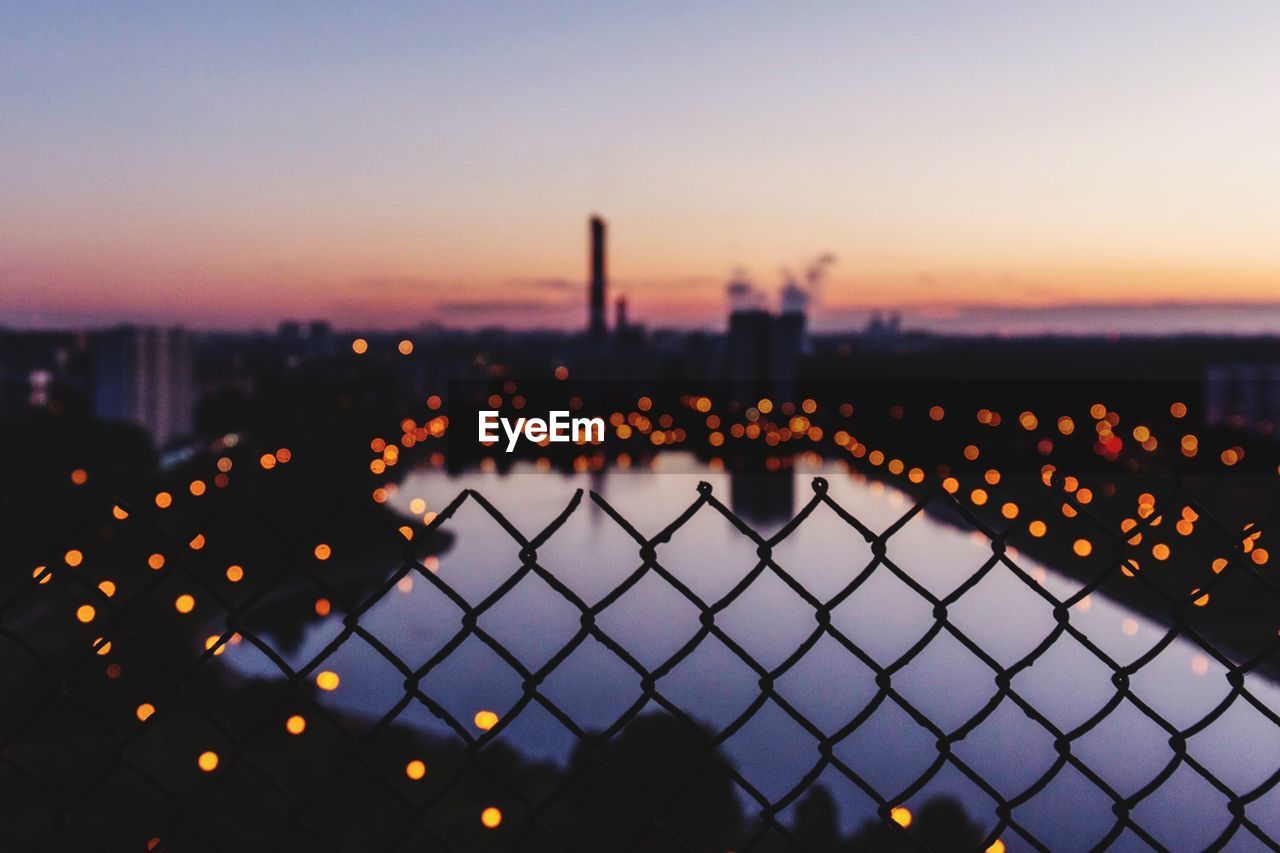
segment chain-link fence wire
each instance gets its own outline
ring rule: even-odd
[[[9,505],[2,520],[11,549],[0,620],[5,666],[0,765],[9,799],[4,832],[19,849],[535,849],[732,850],[1049,848],[1019,812],[1069,767],[1109,802],[1113,818],[1097,849],[1135,839],[1165,849],[1134,811],[1180,771],[1191,771],[1225,799],[1225,813],[1200,817],[1223,822],[1213,849],[1233,843],[1280,849],[1256,818],[1280,780],[1280,769],[1250,790],[1234,790],[1188,751],[1188,741],[1243,702],[1270,721],[1280,739],[1280,715],[1251,691],[1245,676],[1275,660],[1278,636],[1246,656],[1222,650],[1191,617],[1198,602],[1235,577],[1249,580],[1253,595],[1280,602],[1280,588],[1248,555],[1239,533],[1218,522],[1174,480],[1159,502],[1189,508],[1224,547],[1227,564],[1190,595],[1174,594],[1126,557],[1127,543],[1162,520],[1151,513],[1120,533],[1080,506],[1078,518],[1092,529],[1105,566],[1067,598],[1059,599],[1011,557],[1008,543],[1035,513],[998,526],[940,487],[918,493],[909,509],[883,531],[871,529],[831,497],[826,479],[814,478],[811,496],[789,522],[767,537],[737,515],[703,482],[692,502],[659,533],[647,537],[600,494],[577,492],[553,521],[531,537],[477,491],[463,490],[411,539],[378,506],[345,499],[301,535],[287,535],[231,494],[181,537],[161,526],[152,508],[115,504],[90,517],[69,537],[51,538]],[[634,544],[640,565],[593,605],[539,562],[539,551],[587,501],[593,502]],[[1004,666],[956,624],[950,609],[997,569],[1012,572],[1053,614],[1053,628],[1024,657]],[[451,517],[468,501],[480,507],[508,536],[520,566],[477,604],[464,599],[423,557],[421,545],[447,532]],[[978,712],[954,729],[943,729],[896,687],[894,677],[945,634],[989,669],[996,690]],[[952,592],[939,597],[889,556],[887,544],[915,515],[939,506],[988,539],[990,557]],[[932,608],[932,625],[897,659],[881,662],[833,623],[831,613],[878,573],[890,573]],[[1115,693],[1095,714],[1072,729],[1062,729],[1017,689],[1016,678],[1068,636],[1109,669]],[[775,685],[823,638],[831,639],[875,675],[876,694],[833,732],[816,726]],[[651,669],[601,627],[601,615],[647,578],[657,578],[697,610],[699,630],[666,660]],[[1057,756],[1051,766],[1016,794],[1007,795],[958,754],[956,746],[1008,701],[1052,739]],[[1167,631],[1145,654],[1120,663],[1071,622],[1072,609],[1121,571],[1160,602]],[[1179,728],[1145,700],[1131,683],[1177,637],[1191,642],[1225,669],[1230,691],[1204,718]],[[545,681],[587,640],[595,640],[635,675],[640,695],[611,726],[590,732],[544,690]],[[721,597],[706,601],[662,563],[663,548],[677,531],[704,512],[720,516],[756,547],[756,563]],[[711,637],[733,653],[759,679],[756,698],[732,722],[713,730],[664,693],[662,681]],[[782,582],[811,609],[814,622],[808,637],[777,666],[764,667],[716,619],[766,574]],[[768,703],[783,711],[812,741],[813,767],[788,792],[771,799],[727,759],[721,748]],[[536,576],[579,614],[578,632],[544,663],[532,669],[480,623],[527,576]],[[476,732],[423,683],[468,641],[479,641],[519,676],[520,697],[491,728]],[[898,708],[935,740],[936,756],[919,776],[898,790],[881,790],[836,750],[884,705]],[[412,666],[361,621],[376,604],[409,577],[428,584],[458,609],[458,631],[423,663]],[[1124,795],[1077,755],[1072,746],[1124,705],[1142,715],[1167,736],[1168,762],[1140,789]],[[776,558],[777,548],[825,506],[868,544],[872,557],[830,598],[818,598]],[[322,700],[324,661],[347,643],[363,643],[404,677],[403,697],[375,719],[357,718]],[[946,767],[962,775],[992,802],[977,834],[962,840],[905,829],[897,808],[925,791]],[[786,818],[829,772],[844,778],[874,803],[878,819],[851,840],[815,840]],[[299,667],[276,647],[272,607],[299,597],[299,586],[340,613],[340,628]],[[554,718],[577,742],[573,760],[561,769],[523,762],[500,738],[534,706]],[[227,583],[202,564],[205,531],[220,530],[260,558],[253,584]],[[354,521],[362,562],[379,548],[399,566],[389,573],[337,572],[312,547]],[[116,553],[150,554],[147,567],[104,586],[75,544],[106,529]],[[665,715],[668,770],[640,767],[616,745],[655,708]],[[231,644],[255,650],[279,675],[257,680],[227,674],[212,662]],[[179,589],[216,613],[219,629],[208,638],[173,615]],[[419,706],[452,733],[427,745],[396,719]],[[304,759],[291,752],[283,720],[296,718],[324,735]],[[433,755],[427,786],[398,771],[414,749]],[[626,826],[584,828],[594,812],[615,813],[625,799]],[[708,793],[727,780],[736,800],[707,811]],[[502,811],[482,812],[485,803],[501,801]],[[752,815],[733,816],[744,798]]]

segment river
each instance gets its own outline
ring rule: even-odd
[[[558,515],[579,488],[594,490],[642,533],[652,537],[695,501],[700,480],[762,533],[773,534],[811,495],[812,477],[824,476],[836,501],[875,532],[890,526],[912,506],[909,497],[889,486],[856,478],[835,462],[801,463],[790,473],[736,478],[679,454],[667,454],[651,468],[565,475],[522,465],[507,474],[474,472],[458,477],[430,467],[411,472],[401,483],[392,504],[407,515],[415,498],[437,511],[464,487],[478,490],[530,538]],[[999,564],[949,609],[949,619],[1003,666],[1013,663],[1039,644],[1055,627],[1051,606],[1008,568]],[[588,499],[538,552],[538,562],[590,604],[598,601],[642,564],[637,544],[605,511]],[[901,696],[948,732],[984,708],[996,691],[992,670],[944,631],[892,679]],[[892,662],[933,626],[932,606],[882,565],[831,614],[831,624],[881,664]],[[1058,758],[1051,735],[1007,698],[953,750],[1006,798],[1025,790]],[[825,636],[775,684],[792,706],[828,734],[847,724],[877,693],[872,671],[836,641]],[[1082,724],[1116,695],[1107,666],[1066,634],[1012,683],[1016,692],[1064,731]],[[699,628],[697,609],[652,571],[600,615],[597,625],[651,670],[681,647]],[[935,738],[890,700],[834,748],[837,755],[886,797],[907,788],[937,757]],[[710,507],[704,507],[657,552],[660,563],[706,602],[720,598],[757,564],[756,545]],[[774,668],[800,646],[817,626],[813,609],[769,570],[718,616],[715,623],[765,667]],[[1189,754],[1237,793],[1251,790],[1280,769],[1280,730],[1239,695],[1222,716],[1187,741]],[[1072,747],[1072,753],[1126,797],[1147,785],[1174,758],[1166,733],[1126,700]],[[1132,678],[1133,693],[1177,727],[1186,728],[1214,710],[1231,691],[1222,667],[1190,640],[1179,637]],[[816,740],[771,701],[724,744],[725,753],[744,776],[770,799],[781,798],[819,761]],[[656,686],[667,699],[717,730],[734,720],[759,694],[758,678],[729,648],[711,636]],[[542,691],[586,729],[604,729],[638,698],[640,678],[602,645],[589,638],[548,677]],[[580,613],[543,581],[530,575],[508,593],[478,623],[532,669],[541,665],[577,633]],[[773,551],[773,558],[822,601],[835,595],[872,561],[871,547],[829,508],[821,507]],[[480,601],[519,569],[518,547],[478,503],[469,500],[446,525],[456,540],[432,565],[439,577],[473,604]],[[987,540],[920,512],[888,541],[887,558],[939,596],[965,581],[992,556]],[[1170,849],[1203,849],[1230,822],[1225,797],[1185,763],[1134,809],[1134,819]],[[392,590],[360,622],[412,666],[425,661],[460,629],[460,611],[430,583],[419,577]],[[1014,814],[1019,822],[1053,850],[1089,849],[1114,825],[1110,799],[1069,766]],[[464,723],[484,708],[502,715],[521,695],[520,677],[474,636],[424,679],[424,690]],[[352,638],[323,664],[342,676],[342,686],[323,701],[376,718],[403,696],[403,677],[368,645]],[[1121,664],[1140,657],[1164,637],[1167,627],[1096,593],[1073,608],[1069,620]],[[526,755],[563,762],[574,737],[543,709],[531,703],[501,735]],[[949,764],[904,804],[910,807],[942,793],[954,796],[984,826],[994,825],[994,803],[982,790]],[[828,767],[820,778],[839,802],[845,828],[873,814],[872,801],[836,770]],[[1013,552],[1013,560],[1059,600],[1075,593],[1081,583]],[[334,616],[310,628],[289,663],[297,665],[316,654],[342,627]],[[1249,805],[1247,816],[1273,835],[1280,835],[1280,789]],[[1260,675],[1249,675],[1244,687],[1269,708],[1280,709],[1280,689]],[[435,732],[446,728],[416,702],[400,719]],[[228,663],[252,674],[273,674],[274,667],[249,655],[228,654]],[[1256,849],[1257,841],[1239,832],[1228,849]],[[1137,836],[1125,834],[1116,849],[1149,849]],[[1010,850],[1026,847],[1011,829],[1003,837]]]

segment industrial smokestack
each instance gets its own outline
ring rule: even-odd
[[[605,257],[606,223],[600,216],[594,214],[590,219],[589,229],[590,241],[590,263],[589,330],[591,337],[602,340],[607,334],[606,308],[606,274]]]

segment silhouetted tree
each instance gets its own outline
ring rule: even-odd
[[[833,853],[842,849],[844,841],[838,829],[838,810],[834,799],[826,788],[815,785],[797,804],[795,810],[793,833],[806,850],[815,853]]]
[[[639,716],[596,753],[585,744],[576,748],[567,771],[574,780],[558,808],[548,816],[558,824],[554,830],[585,852],[611,849],[639,841],[638,851],[657,851],[690,848],[698,852],[732,850],[744,824],[741,806],[727,773],[712,764],[712,760],[725,761],[718,751],[709,747],[711,733],[664,714]]]
[[[959,802],[947,795],[927,800],[920,808],[908,828],[904,830],[892,824],[886,826],[878,820],[866,822],[853,836],[848,849],[875,851],[879,853],[895,853],[925,849],[937,853],[974,853],[980,851],[984,833],[981,827],[971,822]]]

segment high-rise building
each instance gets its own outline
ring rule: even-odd
[[[95,415],[102,420],[133,423],[147,430],[156,446],[161,449],[175,440],[192,435],[195,397],[194,359],[191,336],[180,328],[122,327],[95,334],[92,341],[92,383]]]
[[[605,256],[606,222],[597,215],[593,215],[589,222],[590,252],[589,319],[589,331],[592,338],[603,339],[607,332],[606,307],[606,260]]]
[[[729,283],[730,314],[725,353],[725,372],[733,399],[746,404],[766,396],[778,402],[796,401],[796,380],[800,359],[805,347],[807,294],[797,287],[787,286],[782,292],[782,312],[776,315],[764,308],[760,293],[749,283],[739,277]]]
[[[726,343],[725,364],[730,395],[738,402],[748,406],[769,393],[769,378],[772,372],[770,364],[775,318],[770,312],[759,308],[743,308],[731,312]]]
[[[276,339],[288,355],[296,357],[313,356],[327,357],[333,355],[334,347],[332,328],[328,322],[314,321],[305,324],[297,321],[287,320],[279,324]]]

